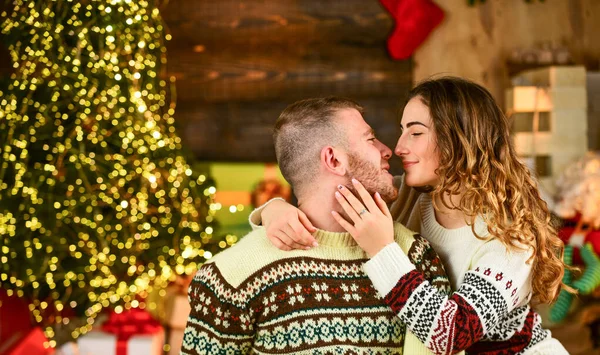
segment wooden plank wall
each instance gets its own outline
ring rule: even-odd
[[[395,62],[388,58],[384,43],[393,25],[391,18],[376,0],[252,0],[187,0],[170,2],[162,12],[173,38],[168,45],[168,66],[170,75],[176,76],[178,104],[175,115],[188,147],[202,160],[237,161],[275,161],[271,137],[271,128],[279,113],[289,104],[299,99],[318,96],[337,95],[354,99],[366,107],[368,121],[376,128],[383,141],[393,147],[397,138],[398,111],[403,96],[412,84],[412,67],[410,61]]]
[[[515,71],[510,66],[511,56],[516,50],[538,48],[543,46],[567,48],[572,56],[572,64],[585,65],[588,70],[596,71],[600,69],[600,0],[558,0],[554,1],[492,0],[477,2],[477,6],[468,6],[467,0],[434,0],[445,11],[446,17],[439,27],[435,29],[413,56],[414,62],[413,79],[417,82],[439,73],[463,76],[478,82],[490,89],[503,108],[504,90],[510,86],[510,74]],[[596,138],[590,141],[590,149],[600,149],[600,140]],[[592,133],[594,137],[600,137],[600,130]]]

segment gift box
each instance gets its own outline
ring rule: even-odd
[[[165,303],[165,322],[167,326],[173,329],[184,329],[186,326],[188,317],[190,313],[191,309],[188,299],[187,294],[183,294],[172,292],[167,292]]]
[[[167,327],[174,329],[184,329],[186,326],[188,317],[190,313],[191,309],[188,299],[187,290],[193,277],[189,276],[185,277],[180,275],[175,282],[167,287],[164,299],[165,314],[164,321]]]
[[[80,355],[79,348],[76,342],[67,342],[56,349],[56,351],[54,355]]]
[[[119,314],[112,312],[108,319],[101,327],[102,330],[96,330],[89,333],[82,337],[78,341],[79,351],[80,355],[162,355],[163,351],[164,337],[164,331],[159,322],[155,320],[145,311],[137,309],[133,309]]]
[[[13,334],[13,340],[5,342],[0,349],[0,354],[11,355],[44,355],[51,354],[54,352],[41,328],[37,327],[31,330],[22,337],[18,337],[19,333]]]
[[[26,336],[31,332],[34,327],[31,322],[31,317],[27,301],[14,295],[9,296],[5,289],[0,288],[0,354],[5,354],[8,350],[12,348]]]
[[[185,329],[170,329],[169,334],[169,336],[167,344],[169,344],[170,348],[169,347],[168,355],[179,355],[182,346],[184,334]]]

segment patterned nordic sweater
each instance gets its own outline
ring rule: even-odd
[[[392,214],[410,228],[421,232],[438,252],[446,268],[455,292],[451,296],[441,295],[418,273],[414,271],[411,261],[391,243],[364,265],[365,269],[376,288],[411,331],[435,353],[448,354],[466,349],[467,354],[568,354],[561,344],[551,337],[551,333],[541,327],[541,318],[529,305],[531,294],[531,265],[526,262],[531,255],[530,251],[509,251],[497,240],[484,241],[475,237],[470,226],[449,230],[437,223],[430,197],[425,194],[419,195],[401,187],[400,194],[404,204],[392,206]],[[473,226],[479,236],[484,237],[489,234],[485,222],[479,217]],[[413,208],[407,207],[412,202]]]
[[[263,227],[245,236],[239,243],[215,256],[198,271],[189,289],[190,313],[185,331],[181,353],[187,354],[395,354],[404,352],[411,355],[430,353],[405,327],[377,293],[361,267],[368,257],[355,243],[350,234],[318,231],[315,236],[320,246],[309,250],[281,251],[273,246],[266,237]],[[427,280],[447,294],[451,287],[437,255],[423,238],[398,225],[396,237],[400,250],[407,253],[411,261]]]

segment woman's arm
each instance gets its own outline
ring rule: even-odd
[[[407,256],[393,244],[387,246],[365,264],[365,270],[375,286],[386,302],[403,321],[412,332],[430,349],[436,353],[454,353],[468,348],[491,333],[498,333],[497,325],[523,300],[519,300],[520,290],[528,285],[531,268],[526,262],[530,254],[525,252],[507,253],[505,247],[499,242],[488,242],[477,254],[472,268],[466,273],[462,284],[456,292],[448,296],[439,293],[423,278],[422,274],[411,270]],[[533,319],[526,319],[523,315],[522,320],[532,323]],[[509,326],[503,332],[510,332]]]
[[[259,228],[261,223],[266,227],[266,234],[270,241],[278,248],[282,250],[305,249],[309,249],[318,245],[315,239],[310,233],[315,233],[316,229],[303,212],[280,198],[275,198],[270,200],[262,206],[252,212],[249,218],[249,222],[253,229]]]
[[[472,269],[467,272],[461,285],[455,293],[449,296],[440,294],[414,267],[407,256],[391,238],[391,229],[387,226],[391,220],[387,207],[378,196],[373,200],[361,184],[353,182],[362,202],[343,187],[336,196],[346,214],[354,223],[349,223],[338,214],[334,213],[340,225],[350,232],[357,242],[372,258],[365,266],[365,270],[380,294],[385,297],[385,301],[398,315],[412,332],[432,351],[443,354],[459,352],[468,348],[488,335],[500,336],[500,339],[510,339],[510,335],[506,335],[507,330],[495,329],[520,302],[521,289],[529,288],[531,265],[526,262],[531,256],[530,252],[508,252],[505,246],[498,240],[487,242],[475,254],[471,261]],[[517,321],[533,321],[532,317],[525,318],[526,314]],[[525,342],[514,346],[511,350],[526,346]]]

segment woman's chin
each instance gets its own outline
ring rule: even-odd
[[[434,190],[434,186],[430,185],[423,185],[421,186],[412,186],[417,192],[424,193],[429,193],[433,191]]]
[[[436,179],[420,179],[413,177],[406,173],[404,181],[406,185],[411,187],[420,192],[431,192],[439,181]]]

